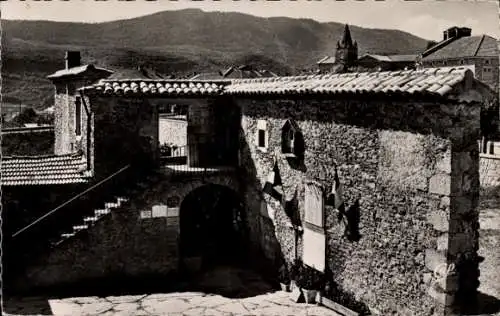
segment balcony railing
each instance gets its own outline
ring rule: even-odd
[[[209,144],[197,144],[181,146],[172,146],[171,148],[163,150],[160,154],[161,165],[161,169],[174,174],[184,174],[189,173],[202,174],[233,170],[236,165],[236,160],[231,153],[216,145],[208,143]]]

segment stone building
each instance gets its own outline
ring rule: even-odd
[[[443,32],[443,40],[424,51],[420,56],[422,66],[432,68],[432,67],[455,66],[472,65],[474,70],[475,77],[480,80],[489,85],[493,90],[498,91],[499,65],[499,53],[497,39],[487,35],[481,35],[471,36],[471,29],[464,27],[451,27]]]
[[[346,23],[341,40],[337,42],[336,49],[334,57],[327,56],[317,62],[317,64],[321,72],[341,72],[345,71],[350,68],[355,66],[358,58],[358,49],[357,42],[352,39],[349,27]]]
[[[70,113],[79,102],[88,108],[90,130],[86,157],[78,154],[78,146],[72,146],[74,127],[67,127],[75,116],[66,113],[59,129],[71,135],[55,134],[60,154],[74,155],[45,158],[54,161],[73,159],[85,171],[87,159],[91,159],[87,189],[77,196],[81,201],[69,212],[51,213],[50,227],[42,221],[18,234],[34,249],[32,242],[52,244],[33,256],[21,277],[11,281],[19,288],[29,286],[42,288],[110,275],[130,276],[147,275],[164,276],[198,269],[204,264],[237,259],[252,262],[268,272],[276,271],[280,264],[298,259],[321,272],[337,291],[324,293],[332,300],[368,309],[375,315],[447,315],[475,295],[478,285],[478,221],[479,157],[477,140],[481,103],[493,93],[465,67],[389,72],[332,74],[310,76],[202,81],[188,80],[104,79],[77,90],[79,99],[57,98],[64,106],[55,106]],[[188,106],[185,160],[160,162],[158,155],[159,108],[171,104]],[[345,211],[337,209],[331,200],[332,186],[343,185]],[[7,164],[12,182],[23,167],[11,159]],[[65,163],[56,164],[59,170],[77,171]],[[123,170],[140,171],[123,178]],[[43,174],[43,170],[32,171],[34,175]],[[6,181],[3,188],[14,184]]]
[[[488,85],[496,92],[496,100],[489,102],[493,104],[484,109],[482,121],[483,137],[483,151],[487,152],[487,140],[500,140],[500,107],[498,106],[500,70],[498,40],[488,35],[481,35],[471,36],[471,29],[466,27],[457,27],[455,26],[448,29],[443,32],[443,40],[421,53],[418,59],[419,67],[430,68],[448,66],[469,66],[474,73],[476,78]]]
[[[359,58],[357,62],[358,66],[364,69],[369,70],[389,71],[393,71],[405,69],[415,69],[416,65],[417,55],[387,55],[369,54],[365,54]]]

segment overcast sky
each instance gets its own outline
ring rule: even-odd
[[[331,21],[351,24],[371,28],[399,29],[427,39],[440,40],[444,29],[454,25],[471,27],[473,35],[486,34],[500,38],[498,1],[442,1],[434,0],[414,1],[390,0],[376,2],[372,0],[360,1],[351,0],[343,1],[327,0],[267,1],[263,0],[251,1],[247,0],[233,1],[229,0],[213,1],[207,0],[203,1],[181,0],[175,1],[163,0],[149,1],[139,0],[127,2],[113,0],[103,1],[88,0],[52,1],[1,1],[2,19],[21,19],[89,22],[99,22],[131,18],[167,10],[176,10],[188,8],[199,8],[205,11],[235,11],[263,17],[284,16],[299,18],[309,18],[322,22]]]

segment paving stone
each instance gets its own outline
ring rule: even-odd
[[[158,315],[167,314],[169,315],[175,313],[181,313],[191,308],[192,306],[184,301],[179,299],[162,300],[150,299],[143,302],[142,306],[143,306],[144,310],[154,315]]]
[[[109,302],[101,301],[100,302],[90,303],[85,304],[81,305],[80,309],[71,314],[72,315],[76,316],[77,315],[95,315],[100,314],[113,308],[113,304]]]
[[[184,311],[183,314],[185,316],[195,316],[204,315],[205,309],[204,307],[194,307],[194,308]]]
[[[113,303],[122,303],[137,302],[147,296],[145,295],[126,295],[122,296],[112,296],[106,297],[106,301],[107,300]]]
[[[230,302],[232,303],[225,304],[216,308],[218,311],[227,312],[233,314],[246,314],[250,312],[239,302]]]

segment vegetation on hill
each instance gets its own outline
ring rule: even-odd
[[[3,101],[16,104],[23,103],[39,109],[50,106],[53,101],[53,87],[45,76],[64,67],[64,51],[69,50],[81,50],[84,61],[117,71],[134,68],[139,64],[152,68],[159,73],[185,77],[195,72],[218,71],[234,64],[253,64],[282,75],[290,74],[315,67],[315,62],[326,55],[332,55],[343,30],[343,25],[338,23],[320,23],[310,19],[274,18],[264,18],[238,13],[204,12],[197,8],[178,11],[167,11],[133,19],[94,24],[38,21],[2,21],[3,35],[2,41],[3,75]],[[426,48],[427,41],[402,31],[370,29],[351,26],[352,37],[358,42],[360,56],[364,53],[410,54],[421,51]]]

